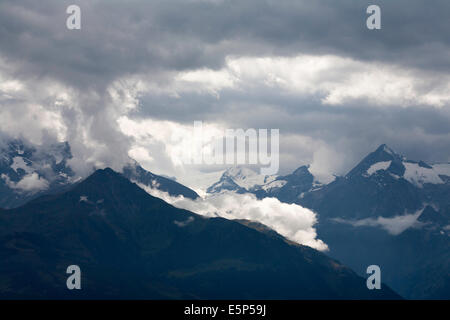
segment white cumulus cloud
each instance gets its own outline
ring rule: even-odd
[[[185,209],[207,217],[222,217],[228,219],[244,219],[259,222],[271,228],[289,240],[323,251],[328,250],[328,246],[321,240],[317,238],[317,234],[314,226],[317,222],[316,214],[310,210],[295,204],[282,203],[277,198],[265,198],[259,201],[253,194],[239,194],[228,192],[206,196],[197,200],[193,200],[182,197],[172,197],[168,193],[139,184],[139,186],[155,197],[160,198],[176,207]]]
[[[21,180],[16,183],[10,180],[8,176],[4,174],[1,175],[1,177],[7,184],[11,188],[19,191],[34,192],[44,190],[48,188],[49,184],[47,180],[41,177],[35,172],[24,176]]]

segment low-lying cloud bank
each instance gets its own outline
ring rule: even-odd
[[[367,226],[372,227],[379,227],[385,230],[392,235],[398,235],[410,228],[415,228],[419,227],[423,224],[417,220],[423,212],[423,209],[421,209],[412,214],[408,214],[400,215],[390,218],[381,217],[373,218],[369,218],[358,220],[349,220],[338,218],[333,219],[333,221],[340,223],[348,224],[357,227],[363,227]]]
[[[36,192],[47,189],[49,185],[48,181],[41,177],[35,171],[25,176],[18,182],[11,181],[7,175],[3,174],[0,177],[0,178],[4,180],[7,186],[20,192]]]
[[[316,214],[310,210],[295,204],[289,204],[283,203],[275,198],[265,198],[259,201],[253,194],[239,194],[228,192],[211,195],[195,200],[188,199],[181,196],[177,197],[172,197],[167,193],[141,184],[137,184],[143,189],[153,196],[160,198],[176,207],[188,210],[207,217],[222,217],[228,219],[245,219],[261,223],[271,228],[289,240],[323,251],[328,250],[328,246],[321,240],[317,238],[317,234],[314,226],[317,222]]]

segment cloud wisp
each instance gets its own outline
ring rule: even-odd
[[[410,228],[417,228],[421,227],[424,223],[418,221],[418,219],[424,210],[422,209],[412,214],[408,214],[400,215],[394,217],[388,218],[385,217],[369,218],[358,220],[348,220],[340,218],[331,219],[338,223],[348,224],[354,227],[378,227],[383,229],[392,235],[396,236],[402,233],[406,230]]]

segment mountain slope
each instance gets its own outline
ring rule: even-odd
[[[0,230],[0,297],[5,298],[179,298],[238,299],[243,298],[260,299],[273,298],[299,299],[324,298],[341,299],[399,298],[386,286],[381,290],[370,291],[366,288],[365,279],[357,276],[354,272],[319,252],[307,247],[287,244],[284,240],[247,227],[241,223],[220,218],[207,219],[187,211],[174,208],[158,198],[154,198],[122,176],[109,169],[95,171],[97,172],[62,195],[50,195],[39,198],[18,209],[0,211],[0,220],[5,227]],[[65,288],[66,275],[64,270],[71,264],[80,265],[82,272],[82,291],[70,291]]]
[[[197,193],[191,189],[173,180],[165,177],[154,174],[142,168],[137,162],[133,161],[133,162],[125,166],[122,171],[123,175],[131,181],[134,182],[145,185],[149,187],[156,188],[160,190],[168,193],[172,196],[183,196],[186,198],[192,199],[194,200],[200,196]]]
[[[383,279],[404,297],[416,299],[450,299],[450,293],[450,243],[447,239],[450,235],[450,189],[448,165],[429,165],[421,161],[411,161],[396,153],[384,144],[366,157],[345,176],[337,178],[334,182],[306,194],[296,202],[317,212],[319,217],[317,229],[319,237],[327,243],[330,249],[330,255],[338,259],[362,275],[368,264],[377,264],[382,268]]]

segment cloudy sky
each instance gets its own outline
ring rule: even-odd
[[[301,165],[311,164],[311,170],[324,179],[331,174],[345,174],[357,161],[383,143],[411,159],[432,162],[450,162],[450,18],[450,1],[436,0],[430,5],[420,0],[359,1],[351,0],[272,0],[175,0],[171,1],[61,0],[0,0],[0,130],[2,136],[22,137],[39,144],[55,141],[69,141],[75,158],[70,165],[81,174],[87,174],[93,166],[110,166],[118,170],[132,156],[150,171],[175,177],[192,187],[197,187],[204,176],[220,168],[205,165],[189,166],[179,160],[183,150],[182,138],[193,126],[194,121],[202,121],[209,133],[231,128],[280,128],[280,173],[287,173]],[[366,29],[366,8],[371,4],[380,5],[382,14],[382,30]],[[68,30],[66,8],[73,3],[81,8],[81,30]]]

